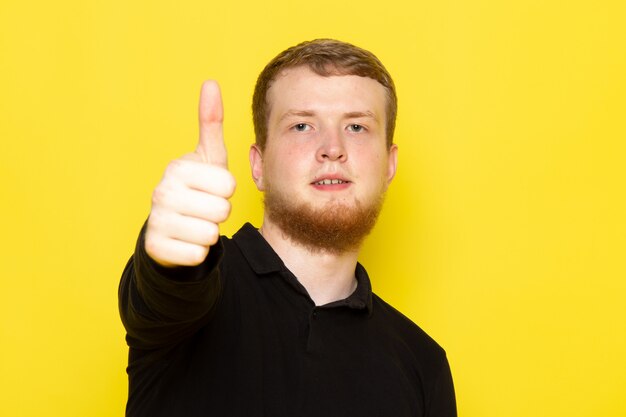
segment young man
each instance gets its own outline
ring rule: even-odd
[[[200,135],[197,151],[172,162],[154,192],[150,216],[140,235],[135,252],[124,271],[120,287],[120,308],[130,348],[128,416],[330,416],[433,417],[456,416],[454,391],[445,352],[418,327],[371,292],[369,277],[356,259],[363,240],[374,225],[386,190],[395,175],[398,149],[392,142],[397,102],[392,79],[375,55],[352,45],[332,40],[315,40],[289,48],[268,64],[258,79],[253,101],[256,142],[250,149],[251,176],[266,199],[263,224],[258,230],[246,223],[231,239],[219,236],[219,224],[227,219],[236,182],[228,171],[222,128],[222,105],[217,83],[204,83],[199,105]]]

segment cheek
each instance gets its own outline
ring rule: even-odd
[[[292,173],[296,173],[302,170],[311,159],[311,151],[304,146],[294,146],[285,149],[278,155],[276,162],[280,165],[280,169],[286,172],[286,174]]]
[[[361,163],[360,169],[362,170],[362,175],[367,176],[371,182],[371,184],[386,184],[388,175],[388,156],[385,149],[380,149],[382,150],[361,155],[362,159],[360,159]]]
[[[373,150],[365,151],[357,150],[353,155],[360,161],[362,165],[368,169],[372,175],[374,175],[379,167],[386,166],[386,154],[385,150]]]
[[[265,161],[265,177],[276,186],[282,183],[291,183],[299,171],[298,164],[299,159],[296,153],[291,151],[287,151],[279,154],[273,154],[272,157]]]

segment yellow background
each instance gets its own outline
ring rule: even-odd
[[[417,322],[447,349],[455,380],[461,417],[568,416],[626,416],[626,1],[570,1],[522,0],[373,1],[343,2],[335,0],[297,1],[33,1],[3,0],[0,5],[0,115],[1,253],[0,416],[120,416],[126,401],[126,347],[116,302],[118,279],[149,209],[150,195],[168,161],[193,149],[197,137],[196,110],[200,82],[209,77],[221,81],[226,112],[225,128],[231,167],[239,181],[232,217],[222,230],[230,236],[246,219],[260,224],[260,198],[249,179],[247,150],[252,138],[250,103],[255,78],[265,63],[281,50],[306,38],[333,37],[352,42],[376,52],[396,79],[400,103],[396,140],[401,150],[399,171],[380,221],[362,255],[377,292]]]

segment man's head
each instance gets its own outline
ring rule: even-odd
[[[357,250],[374,225],[382,204],[384,194],[395,173],[397,161],[397,147],[392,141],[396,104],[395,93],[391,79],[380,63],[371,53],[337,41],[323,40],[299,45],[279,55],[261,74],[255,93],[255,119],[258,142],[250,148],[250,159],[254,181],[259,189],[265,192],[265,211],[264,226],[275,226],[293,242],[314,251],[337,253]],[[343,56],[336,51],[345,51],[350,57]]]
[[[353,75],[371,78],[381,84],[385,89],[387,95],[386,112],[386,132],[387,146],[392,147],[397,111],[397,98],[394,83],[389,73],[375,55],[368,51],[345,42],[329,39],[318,39],[311,41],[304,42],[287,49],[274,58],[264,69],[258,77],[253,97],[253,119],[257,146],[263,151],[267,140],[269,116],[272,108],[268,98],[268,91],[278,76],[287,69],[303,66],[308,68],[315,73],[322,76],[341,75]]]

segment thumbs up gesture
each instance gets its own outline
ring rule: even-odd
[[[223,135],[223,110],[219,85],[214,81],[206,81],[202,86],[199,105],[199,141],[195,151],[171,162],[166,169],[162,179],[153,192],[151,212],[148,220],[145,238],[145,248],[148,255],[160,265],[171,267],[176,266],[191,266],[201,264],[208,254],[210,249],[219,239],[219,224],[225,221],[230,214],[231,206],[228,200],[234,193],[236,183],[234,178],[227,168],[227,155]]]

